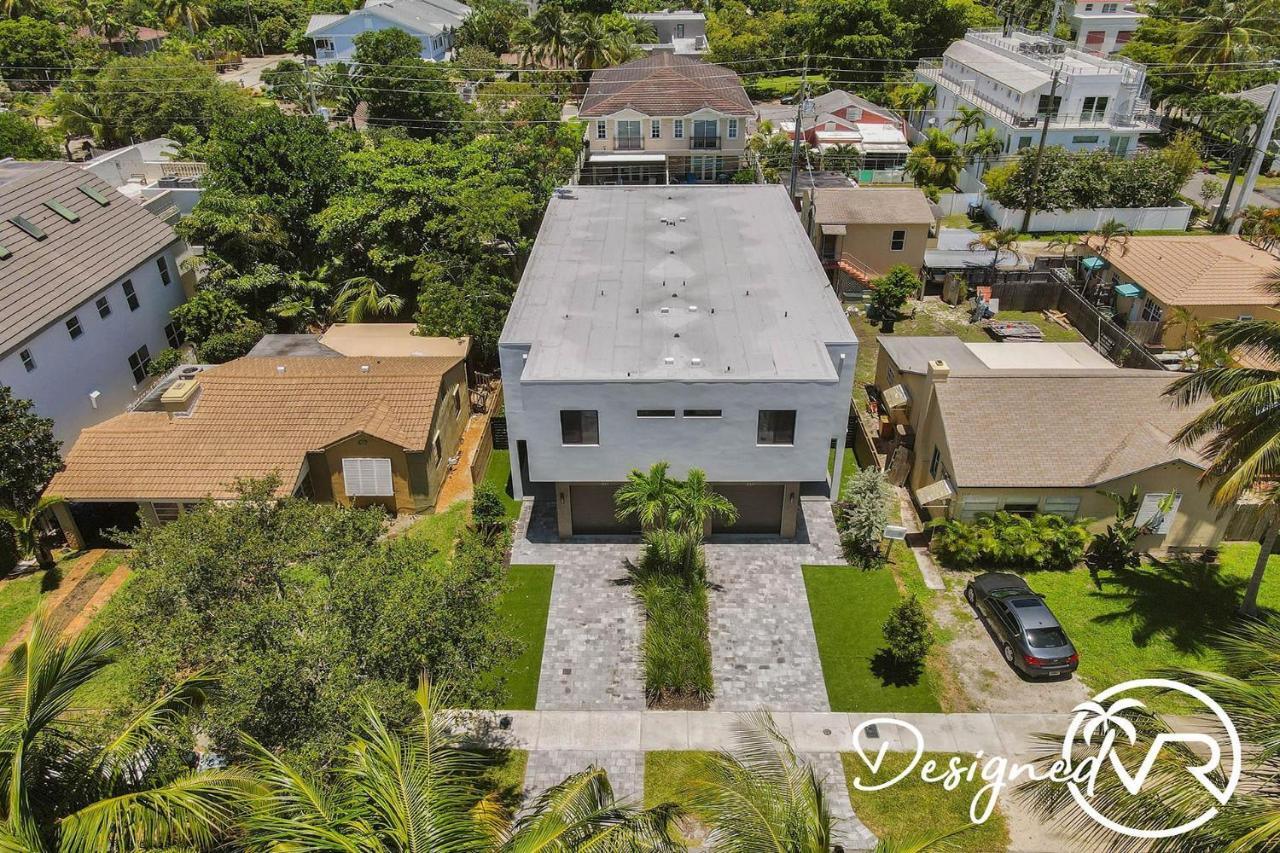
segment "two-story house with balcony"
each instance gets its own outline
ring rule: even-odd
[[[801,494],[828,495],[830,483],[839,481],[858,343],[781,185],[704,187],[573,187],[551,199],[499,343],[515,495],[533,497],[535,517],[554,518],[560,536],[625,531],[632,526],[616,519],[613,494],[630,472],[666,460],[676,478],[697,467],[740,512],[732,531],[796,536]]]
[[[179,272],[179,257],[185,246],[165,221],[94,174],[70,163],[0,161],[0,384],[9,386],[16,397],[32,400],[38,414],[53,419],[55,436],[67,451],[81,430],[123,412],[147,380],[151,356],[181,342],[169,313],[187,297]]]
[[[344,15],[318,14],[311,16],[305,36],[311,39],[317,64],[323,65],[339,62],[351,63],[355,58],[355,37],[367,32],[389,29],[399,29],[418,39],[422,45],[420,57],[428,61],[443,61],[448,59],[453,48],[455,31],[470,14],[470,7],[454,0],[368,0],[363,7]]]
[[[1097,0],[1077,0],[1069,15],[1069,22],[1075,35],[1077,48],[1093,54],[1108,55],[1121,49],[1130,39],[1147,16],[1139,11],[1133,3],[1123,2],[1101,2]]]
[[[1073,150],[1108,150],[1120,156],[1131,156],[1136,152],[1138,135],[1159,130],[1159,118],[1149,107],[1144,66],[1125,59],[1094,56],[1066,42],[1038,33],[1012,29],[1005,31],[970,30],[963,39],[952,43],[941,58],[921,60],[915,74],[916,80],[935,87],[935,108],[916,117],[918,130],[934,127],[946,129],[960,106],[974,106],[984,111],[985,127],[995,129],[1009,155],[1037,144],[1044,116],[1049,115],[1047,144]],[[1055,72],[1058,87],[1051,93]]]
[[[709,183],[726,181],[742,167],[749,124],[755,112],[738,75],[730,69],[669,51],[655,51],[646,57],[593,73],[578,115],[586,122],[587,157],[579,180],[585,184],[618,184]]]
[[[706,35],[706,17],[703,13],[686,10],[666,10],[649,13],[630,13],[625,17],[647,23],[653,27],[657,37],[657,42],[638,46],[646,51],[661,50],[673,51],[678,54],[691,54],[695,55],[705,53],[709,47]]]

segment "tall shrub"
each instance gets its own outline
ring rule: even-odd
[[[866,567],[877,565],[882,561],[879,544],[888,517],[887,503],[892,493],[886,475],[876,467],[869,466],[855,473],[848,481],[844,498],[835,505],[835,518],[845,558],[854,564]]]
[[[1091,537],[1084,525],[1055,515],[1041,514],[1029,518],[998,511],[995,515],[981,517],[970,523],[952,519],[940,519],[931,523],[933,531],[930,547],[941,563],[950,568],[1070,569],[1082,560]]]

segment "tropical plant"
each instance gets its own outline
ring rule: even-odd
[[[727,498],[711,489],[702,470],[694,468],[689,471],[684,481],[678,484],[672,497],[669,520],[679,530],[699,542],[715,519],[731,525],[738,519],[737,509]]]
[[[1158,528],[1172,507],[1174,496],[1168,493],[1159,503],[1156,513],[1139,525],[1136,520],[1143,500],[1136,484],[1128,494],[1105,491],[1097,492],[1113,502],[1115,519],[1103,532],[1094,536],[1085,552],[1085,563],[1097,583],[1102,571],[1114,573],[1127,569],[1137,568],[1142,561],[1137,548],[1137,539]]]
[[[1208,401],[1174,436],[1173,442],[1184,447],[1197,447],[1210,461],[1200,480],[1212,488],[1211,499],[1215,505],[1227,511],[1246,493],[1257,488],[1263,496],[1262,509],[1266,529],[1260,539],[1260,551],[1241,606],[1242,613],[1252,616],[1258,613],[1257,597],[1280,526],[1280,491],[1272,487],[1280,470],[1280,418],[1274,416],[1280,405],[1280,335],[1280,322],[1264,319],[1222,321],[1207,328],[1202,338],[1225,352],[1244,351],[1250,353],[1253,366],[1211,365],[1176,379],[1165,392],[1181,406]],[[1272,275],[1271,288],[1280,291],[1280,272]]]
[[[958,105],[956,112],[947,124],[957,132],[964,132],[964,146],[968,144],[970,131],[985,129],[985,114],[981,108],[964,105]]]
[[[1217,178],[1212,176],[1204,178],[1201,184],[1198,194],[1203,206],[1208,209],[1214,201],[1220,199],[1224,188],[1223,182]]]
[[[1251,243],[1266,251],[1270,251],[1280,244],[1280,209],[1268,208],[1257,205],[1249,205],[1238,215],[1241,222],[1240,234]]]
[[[980,250],[992,252],[990,268],[993,272],[997,269],[1002,253],[1007,253],[1019,258],[1018,241],[1019,231],[1015,228],[1005,228],[985,232],[969,242],[968,247],[971,251]]]
[[[560,6],[545,4],[539,7],[532,20],[537,47],[537,59],[556,66],[568,65],[571,52],[571,21]]]
[[[33,506],[54,474],[61,470],[63,464],[59,450],[60,444],[53,436],[53,419],[39,416],[30,400],[15,397],[8,386],[0,384],[0,507],[23,511]]]
[[[342,62],[334,62],[320,67],[316,80],[316,86],[325,98],[334,102],[342,112],[346,114],[352,130],[356,130],[355,114],[363,99],[363,84],[359,69]]]
[[[820,161],[822,168],[851,174],[856,172],[863,164],[863,155],[857,146],[847,143],[840,143],[831,146],[820,153]]]
[[[389,316],[394,316],[400,312],[404,305],[404,299],[396,294],[390,293],[376,280],[367,276],[357,276],[343,281],[330,309],[330,317],[341,318],[350,323],[362,323],[371,318]]]
[[[870,284],[872,289],[869,310],[869,314],[888,322],[894,320],[907,300],[915,296],[922,287],[922,282],[908,266],[900,264],[894,266],[884,275],[872,280]]]
[[[960,147],[953,139],[944,132],[935,128],[931,128],[926,131],[924,140],[913,147],[906,161],[905,170],[913,179],[917,186],[947,189],[954,187],[964,162]]]
[[[0,507],[0,523],[6,524],[12,531],[21,554],[34,557],[39,567],[46,570],[52,568],[55,564],[47,535],[40,525],[42,516],[53,507],[64,503],[64,499],[57,496],[46,495],[41,497],[29,508],[23,511]]]
[[[1204,756],[1187,743],[1170,738],[1157,747],[1155,738],[1172,733],[1165,719],[1144,707],[1112,708],[1102,721],[1106,737],[1112,737],[1120,757],[1128,767],[1137,767],[1147,756],[1153,761],[1147,778],[1160,781],[1158,785],[1147,785],[1135,794],[1124,786],[1128,783],[1107,767],[1091,781],[1092,802],[1102,804],[1109,818],[1129,828],[1158,832],[1192,823],[1211,806],[1217,813],[1212,819],[1159,843],[1160,849],[1171,851],[1226,851],[1233,853],[1274,850],[1280,838],[1280,761],[1274,748],[1279,733],[1275,709],[1280,703],[1280,621],[1245,622],[1221,634],[1212,645],[1222,658],[1222,672],[1187,669],[1171,671],[1165,676],[1209,693],[1232,721],[1244,748],[1242,778],[1225,804],[1211,797],[1199,776],[1186,770],[1204,765]],[[1062,827],[1086,847],[1113,845],[1116,836],[1084,811],[1071,806],[1072,795],[1065,784],[1047,781],[1024,783],[1019,790],[1040,817],[1062,819]],[[1045,735],[1046,753],[1038,761],[1042,768],[1063,759],[1061,734]],[[1228,778],[1221,764],[1210,768],[1208,780],[1224,791]],[[1072,766],[1098,753],[1098,747],[1078,743]]]
[[[474,487],[471,509],[472,524],[481,531],[488,531],[496,529],[506,522],[506,514],[501,495],[497,487],[488,482],[481,482]]]
[[[859,470],[847,479],[841,498],[833,507],[836,524],[840,533],[842,550],[846,559],[865,568],[881,564],[880,542],[888,516],[887,508],[892,492],[886,475],[874,465]]]
[[[1273,0],[1211,0],[1203,6],[1196,8],[1196,13],[1181,29],[1181,36],[1176,42],[1174,52],[1176,59],[1193,67],[1204,68],[1206,73],[1214,66],[1222,66],[1259,57],[1265,48],[1275,44],[1275,5]]]
[[[889,91],[889,102],[893,108],[907,113],[908,122],[915,124],[915,115],[918,111],[922,113],[934,104],[936,92],[934,87],[924,83],[917,82],[897,86]]]
[[[1062,253],[1062,258],[1064,263],[1068,254],[1074,252],[1075,247],[1081,243],[1079,235],[1068,232],[1066,233],[1059,233],[1052,235],[1046,243],[1046,248],[1050,250],[1060,249]]]
[[[618,521],[634,519],[646,530],[660,529],[666,526],[679,482],[668,476],[669,464],[663,460],[653,464],[647,473],[634,470],[628,474],[626,482],[615,492],[614,499]]]
[[[210,14],[209,7],[199,0],[161,0],[158,10],[168,25],[176,25],[180,24],[185,27],[190,35],[194,36],[199,29],[208,25]]]
[[[1029,569],[1070,569],[1081,561],[1091,538],[1083,521],[1070,521],[1057,515],[1038,514],[1029,518],[1000,511],[990,515],[982,515],[971,522],[942,518],[929,523],[934,532],[930,542],[930,549],[944,566],[963,569],[975,567]]]
[[[254,789],[252,778],[239,770],[165,771],[173,765],[166,754],[170,739],[194,741],[186,719],[202,702],[211,680],[197,672],[183,677],[120,724],[96,733],[75,703],[78,691],[115,659],[119,636],[90,627],[73,640],[61,641],[43,612],[38,612],[29,632],[0,671],[0,848],[16,851],[52,851],[131,850],[162,847],[207,848],[226,838],[240,813],[240,805]]]
[[[1111,252],[1115,252],[1117,256],[1123,257],[1127,252],[1131,231],[1127,226],[1112,218],[1105,221],[1085,236],[1085,245],[1103,259],[1108,258]],[[1087,275],[1084,286],[1087,291],[1099,268],[1094,267]]]
[[[967,142],[964,148],[964,154],[968,161],[978,165],[978,175],[981,176],[989,162],[999,156],[1003,151],[1003,142],[994,128],[984,128],[978,130],[971,141]]]

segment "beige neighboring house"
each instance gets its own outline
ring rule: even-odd
[[[1112,502],[1101,491],[1128,494],[1135,486],[1143,498],[1139,522],[1156,517],[1161,500],[1172,493],[1173,508],[1157,520],[1156,532],[1139,540],[1140,548],[1156,551],[1213,547],[1221,541],[1228,521],[1210,505],[1210,491],[1198,483],[1206,464],[1198,452],[1170,445],[1171,438],[1202,406],[1178,408],[1163,394],[1173,377],[1167,372],[1116,368],[1084,344],[1024,343],[967,344],[954,337],[882,337],[875,381],[890,421],[902,424],[902,438],[891,454],[894,469],[929,516],[967,520],[1000,510],[1016,514],[1055,513],[1071,519],[1091,519],[1091,528],[1098,531],[1114,519]]]
[[[754,108],[736,72],[686,55],[662,51],[622,65],[594,72],[578,113],[586,125],[587,157],[581,173],[582,184],[630,184],[705,183],[726,180],[743,167],[743,158]]]
[[[171,374],[133,410],[82,431],[47,490],[69,501],[55,510],[70,544],[82,545],[81,520],[90,528],[105,514],[125,518],[135,509],[144,522],[167,522],[204,498],[223,499],[234,497],[234,480],[275,475],[281,480],[278,493],[359,506],[379,505],[394,513],[417,513],[432,510],[470,413],[465,353],[428,356],[354,357],[312,354],[300,356],[248,357],[216,366],[188,366]]]
[[[801,217],[812,242],[838,291],[843,294],[859,291],[873,278],[882,275],[895,265],[904,264],[918,274],[923,266],[925,252],[936,225],[935,211],[922,192],[915,188],[877,187],[820,187],[807,192],[802,202]]]
[[[1100,278],[1113,289],[1117,319],[1140,342],[1167,349],[1183,349],[1187,330],[1175,309],[1186,309],[1201,326],[1224,320],[1255,318],[1280,320],[1280,311],[1275,308],[1280,296],[1266,286],[1269,279],[1280,273],[1280,259],[1234,235],[1129,237],[1126,241],[1113,240],[1101,257],[1108,263]],[[1094,237],[1091,245],[1100,247],[1101,241]]]

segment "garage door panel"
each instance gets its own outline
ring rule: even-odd
[[[570,496],[574,535],[610,534],[638,532],[638,527],[632,521],[620,522],[616,519],[613,496],[619,484],[588,484],[570,484]]]
[[[737,484],[719,483],[712,486],[714,490],[730,500],[738,510],[739,518],[732,526],[717,522],[713,526],[713,532],[779,534],[781,529],[783,498],[783,484]]]

